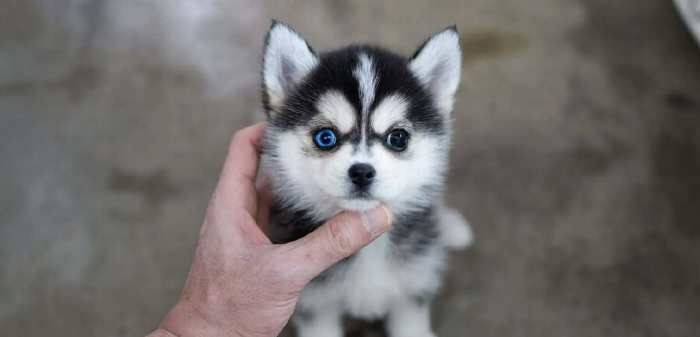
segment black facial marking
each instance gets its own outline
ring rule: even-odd
[[[438,111],[430,95],[420,83],[410,70],[408,60],[389,52],[376,48],[371,48],[371,55],[378,79],[374,102],[370,111],[370,117],[375,108],[381,103],[383,99],[393,94],[398,94],[402,97],[408,100],[408,109],[406,112],[407,119],[413,124],[416,131],[421,132],[443,134],[445,131],[445,116]]]
[[[408,105],[406,116],[417,132],[423,132],[443,135],[446,131],[446,117],[439,112],[430,95],[409,69],[409,63],[407,59],[380,48],[371,46],[350,46],[342,49],[321,54],[318,67],[292,88],[279,114],[269,114],[270,107],[266,104],[270,125],[286,130],[307,126],[312,119],[319,114],[316,105],[321,95],[331,90],[340,91],[354,109],[357,125],[351,132],[340,139],[355,145],[360,144],[362,129],[369,140],[373,137],[371,123],[365,122],[363,126],[362,106],[359,89],[359,83],[354,73],[359,63],[359,55],[364,54],[370,59],[377,78],[375,96],[368,113],[368,121],[371,120],[374,109],[388,96],[396,94],[407,100]]]
[[[350,132],[345,135],[345,139],[346,139],[348,143],[352,144],[356,147],[358,146],[361,140],[361,133],[359,129],[357,128],[353,128]]]
[[[411,132],[441,135],[447,134],[447,117],[438,110],[431,96],[409,69],[409,60],[380,48],[368,46],[352,46],[321,54],[318,66],[290,89],[279,111],[272,113],[264,90],[263,95],[269,123],[268,134],[277,134],[285,131],[300,130],[309,131],[309,144],[313,143],[314,126],[310,122],[320,114],[316,106],[321,96],[331,90],[340,92],[353,108],[358,125],[349,132],[343,134],[337,133],[336,149],[346,144],[353,144],[356,149],[361,142],[363,133],[368,146],[385,143],[388,129],[375,133],[371,126],[372,113],[383,100],[392,95],[400,95],[407,102],[406,118],[411,126]],[[391,243],[391,252],[400,262],[426,253],[437,245],[437,222],[432,205],[415,206],[415,211],[409,214],[397,215],[388,235]],[[279,244],[297,240],[312,232],[324,223],[326,219],[315,219],[310,209],[300,209],[288,200],[278,199],[272,211],[269,236],[272,242]],[[363,120],[358,80],[354,74],[361,54],[366,55],[371,61],[377,79],[374,100],[369,108],[366,124]],[[345,272],[354,258],[350,256],[332,267],[311,282],[317,284],[330,281],[334,276]],[[270,143],[270,158],[278,159],[273,135],[268,135],[265,140]],[[312,147],[304,150],[305,155],[312,156],[329,155],[333,150],[322,152]],[[418,294],[416,302],[426,301],[430,296]],[[433,196],[433,191],[426,187],[425,196]],[[408,151],[395,154],[404,157]]]
[[[381,143],[382,141],[383,135],[372,132],[371,132],[366,135],[366,141],[369,147],[377,143]]]

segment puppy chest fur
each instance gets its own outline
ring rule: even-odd
[[[349,260],[312,282],[303,292],[298,305],[300,310],[313,311],[323,308],[341,309],[344,313],[360,318],[369,319],[385,318],[393,306],[407,299],[418,303],[431,296],[438,289],[442,264],[443,250],[433,246],[423,255],[406,260],[392,256],[391,242],[387,235],[375,241]]]
[[[268,131],[264,140],[263,168],[270,180],[276,199],[270,229],[272,242],[283,243],[302,238],[342,210],[364,212],[385,203],[394,211],[395,221],[390,231],[356,254],[337,264],[311,282],[302,293],[295,315],[300,337],[342,337],[339,318],[343,313],[362,318],[386,318],[391,336],[431,336],[428,301],[439,287],[446,249],[471,240],[469,231],[455,229],[467,225],[455,211],[446,211],[442,202],[443,184],[450,144],[451,124],[450,116],[461,73],[461,53],[458,33],[454,27],[443,30],[426,41],[411,58],[405,58],[380,48],[369,46],[352,46],[324,53],[315,52],[300,35],[284,24],[274,22],[268,34],[263,59],[263,96],[268,119]],[[462,237],[445,238],[453,233],[461,233]]]
[[[312,281],[303,292],[297,308],[308,315],[320,310],[338,310],[359,318],[373,319],[385,317],[392,307],[406,300],[420,304],[431,297],[438,288],[446,249],[438,241],[440,235],[434,214],[429,210],[406,217],[398,217],[389,232],[356,254],[337,264]],[[295,215],[288,214],[283,217],[289,221],[276,217],[272,240],[280,243],[290,241],[305,234],[299,233],[297,224],[305,220],[291,220]]]

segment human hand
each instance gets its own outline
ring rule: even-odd
[[[264,233],[268,223],[269,209],[272,199],[265,181],[255,183],[262,137],[266,128],[264,122],[241,130],[233,136],[219,182],[208,207],[189,274],[179,302],[168,314],[157,331],[148,336],[206,337],[210,336],[261,337],[276,336],[290,319],[299,295],[306,284],[333,264],[353,254],[387,231],[392,221],[392,212],[384,205],[362,214],[343,211],[312,233],[297,241],[282,245],[273,245]]]

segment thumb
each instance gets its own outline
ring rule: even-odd
[[[313,232],[301,239],[293,243],[295,253],[293,258],[299,258],[303,266],[300,271],[301,277],[307,282],[314,278],[334,264],[358,251],[372,242],[388,230],[393,220],[393,214],[386,204],[381,204],[377,208],[363,213],[343,212],[335,216]]]

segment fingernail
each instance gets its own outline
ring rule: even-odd
[[[382,203],[378,207],[374,209],[360,214],[363,224],[368,232],[372,235],[385,232],[389,228],[393,221],[393,213],[386,204]]]

